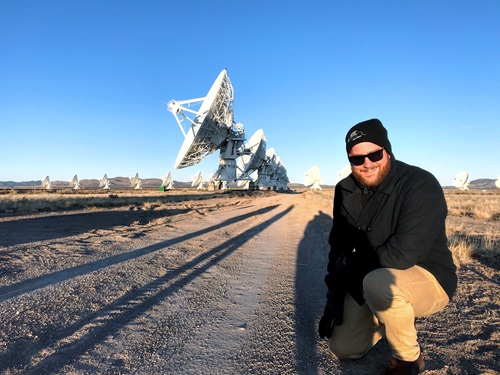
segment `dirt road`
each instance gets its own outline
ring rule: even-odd
[[[188,201],[137,207],[86,210],[0,217],[0,374],[373,374],[380,372],[390,360],[390,350],[383,340],[362,360],[339,363],[328,354],[326,341],[319,339],[316,328],[324,306],[325,287],[323,283],[328,252],[327,237],[330,229],[333,191],[275,194],[260,196],[225,196],[202,201]],[[418,322],[423,349],[427,359],[427,374],[496,374],[499,370],[498,272],[478,262],[460,270],[461,285],[457,297],[444,312]]]

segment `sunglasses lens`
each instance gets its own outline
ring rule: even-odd
[[[368,157],[368,158],[371,162],[375,162],[380,161],[383,157],[383,152],[384,148],[366,155],[362,155],[352,156],[348,158],[351,164],[357,166],[364,164],[365,158]]]
[[[365,156],[353,156],[349,157],[349,160],[352,165],[358,166],[363,164],[365,159]]]

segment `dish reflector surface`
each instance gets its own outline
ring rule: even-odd
[[[207,156],[219,149],[222,143],[228,138],[233,122],[233,102],[234,94],[232,85],[227,74],[227,70],[223,69],[210,89],[201,106],[191,126],[186,135],[174,165],[175,169],[179,169],[195,165]]]
[[[322,183],[320,175],[320,171],[318,166],[314,165],[306,172],[304,181],[304,185],[307,186],[311,186],[315,184],[315,183],[320,184]]]
[[[263,163],[266,157],[266,139],[263,130],[259,128],[252,136],[249,141],[245,145],[245,150],[244,154],[239,157],[238,162],[238,167],[242,172],[242,174],[250,174],[259,169]]]
[[[467,172],[465,171],[461,171],[463,172],[460,172],[454,177],[453,184],[456,188],[463,189],[467,188],[468,184],[467,184],[469,176]]]

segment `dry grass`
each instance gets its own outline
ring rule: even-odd
[[[447,233],[450,246],[457,266],[463,265],[474,259],[478,259],[496,268],[500,266],[500,190],[482,191],[469,191],[445,190],[445,196],[448,204],[449,216],[447,223]],[[103,190],[88,190],[56,189],[52,190],[36,189],[0,189],[0,213],[16,213],[43,212],[60,210],[103,207],[113,207],[139,205],[146,209],[162,203],[185,200],[209,199],[224,192],[211,192],[194,189],[176,189],[166,192],[161,192],[150,189],[137,190],[129,189],[107,191]],[[235,194],[250,194],[243,192],[231,191]]]
[[[480,191],[461,191],[453,190],[444,192],[448,203],[448,210],[450,215],[470,217],[471,218],[481,220],[485,220],[500,221],[500,190]]]
[[[455,263],[459,266],[466,264],[473,259],[477,259],[495,268],[499,268],[500,264],[500,196],[499,191],[484,191],[451,191],[445,192],[449,213],[449,219],[447,223],[447,232],[449,245],[454,257]]]
[[[101,190],[85,189],[76,190],[70,189],[56,189],[52,190],[38,189],[0,189],[0,213],[30,213],[77,209],[103,207],[107,208],[129,206],[141,206],[147,209],[157,204],[190,200],[210,199],[214,197],[224,195],[228,196],[258,194],[270,194],[273,192],[239,190],[213,191],[193,189],[175,189],[165,192],[149,189],[136,190],[132,189]]]

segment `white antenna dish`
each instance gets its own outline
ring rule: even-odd
[[[266,139],[263,130],[259,129],[254,133],[250,139],[245,145],[242,154],[238,159],[237,165],[238,169],[238,179],[245,180],[251,179],[250,175],[259,169],[263,163],[266,157]]]
[[[161,186],[166,187],[164,188],[169,190],[174,188],[173,187],[174,183],[170,172],[168,172],[167,176],[164,178]]]
[[[499,188],[500,188],[500,176],[498,176],[496,181],[495,182],[496,187]]]
[[[265,157],[264,161],[258,170],[258,177],[255,183],[262,189],[272,189],[276,187],[275,180],[275,174],[277,170],[277,156],[273,147],[270,148],[265,151]]]
[[[346,165],[338,172],[339,181],[340,181],[347,177],[351,174],[352,171],[351,166],[350,164]]]
[[[279,160],[275,178],[276,180],[276,185],[279,191],[280,190],[288,190],[288,186],[289,180],[287,176],[287,170],[285,166],[281,160]]]
[[[204,184],[201,171],[199,171],[196,175],[192,176],[193,182],[192,180],[192,185],[193,187],[197,187],[197,189],[204,189],[203,182]]]
[[[210,89],[206,97],[181,101],[171,100],[168,104],[168,110],[172,112],[185,138],[174,165],[175,169],[185,168],[196,164],[216,150],[220,150],[219,167],[211,179],[215,186],[226,187],[228,182],[235,180],[237,167],[236,160],[242,153],[241,148],[245,139],[244,128],[242,124],[234,122],[233,106],[234,92],[225,68],[220,73]],[[185,130],[182,124],[185,119],[191,123],[189,130]],[[198,111],[191,109],[191,105],[198,105],[201,101],[201,105]]]
[[[46,188],[47,189],[52,189],[50,180],[49,176],[45,176],[47,177],[42,181],[42,187]]]
[[[468,187],[470,183],[468,182],[469,178],[468,172],[464,171],[463,171],[461,172],[460,172],[454,177],[453,184],[455,187],[461,190],[468,190]]]
[[[306,172],[305,176],[304,185],[306,186],[310,186],[311,190],[322,190],[321,186],[320,185],[322,182],[320,175],[320,171],[318,167],[314,165]]]
[[[280,158],[276,154],[274,148],[269,148],[266,152],[265,160],[259,168],[258,171],[258,177],[256,183],[259,187],[276,190],[288,190],[288,186],[289,180],[287,176],[287,171],[285,165],[281,162]]]
[[[220,73],[210,89],[206,97],[180,101],[171,100],[168,104],[168,110],[172,112],[185,138],[174,165],[175,169],[185,168],[197,164],[204,158],[220,148],[222,144],[229,137],[233,122],[233,102],[234,94],[232,85],[227,74],[227,70],[223,69]],[[202,102],[200,109],[197,112],[190,108],[191,104]],[[189,130],[185,132],[182,122],[187,119],[191,124]],[[187,116],[194,115],[194,120]]]
[[[130,177],[129,180],[130,178],[131,187],[133,187],[135,189],[142,189],[142,182],[140,178],[138,173],[136,173],[135,177]]]
[[[99,187],[108,190],[106,189],[110,189],[108,177],[107,179],[107,174],[106,173],[101,180],[99,182]]]
[[[70,187],[71,187],[76,190],[76,189],[80,189],[80,186],[79,181],[77,175],[75,175],[71,181],[70,179]]]

